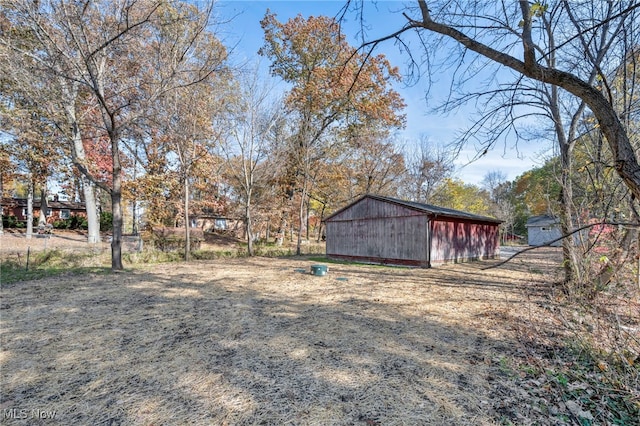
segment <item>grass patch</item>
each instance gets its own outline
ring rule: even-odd
[[[311,256],[307,258],[312,261],[325,263],[336,264],[343,264],[345,265],[356,264],[358,263],[345,261],[331,259],[326,257],[327,256]]]
[[[12,284],[16,282],[40,279],[53,276],[61,275],[91,273],[105,273],[110,270],[108,267],[109,261],[107,257],[102,254],[89,252],[85,253],[67,252],[60,250],[48,250],[44,251],[34,252],[29,255],[20,255],[8,256],[1,261],[0,268],[0,281],[2,285]]]
[[[637,394],[637,389],[640,370],[638,366],[634,366],[627,362],[622,362],[604,354],[599,354],[592,350],[583,346],[579,351],[574,347],[568,347],[557,362],[550,366],[545,373],[549,394],[555,394],[555,401],[563,401],[567,409],[566,415],[584,425],[599,424],[627,425],[634,424],[640,417],[640,401]]]
[[[127,253],[123,253],[123,262],[130,264],[151,264],[173,262],[184,261],[184,253],[181,251],[166,251],[168,252],[157,250],[145,250],[141,252]]]
[[[35,280],[65,274],[78,274],[99,272],[106,273],[110,271],[111,260],[109,250],[98,252],[92,250],[76,251],[53,249],[52,250],[34,251],[29,254],[27,266],[27,255],[23,253],[14,253],[5,255],[0,264],[0,283],[5,285],[21,281]],[[184,261],[184,250],[163,251],[149,248],[139,252],[123,252],[122,257],[125,267],[133,267],[141,265],[180,262]],[[240,244],[218,249],[205,248],[191,251],[191,260],[198,261],[239,258],[248,257],[246,246]],[[294,256],[296,247],[259,244],[255,246],[254,251],[255,256],[276,258]],[[324,253],[324,247],[313,245],[303,245],[305,255]]]
[[[222,246],[210,245],[206,245],[202,248],[190,251],[192,260],[212,260],[232,258],[242,258],[249,257],[247,247],[247,243],[242,241]],[[141,253],[130,253],[124,260],[131,263],[154,263],[175,262],[184,260],[184,246],[183,248],[166,252],[152,249],[146,249]],[[253,245],[254,256],[267,257],[273,258],[295,256],[296,249],[294,245],[288,243],[284,245],[278,245],[274,242],[268,243],[260,242]],[[304,244],[302,247],[303,256],[324,254],[326,248],[321,244]]]
[[[238,258],[247,256],[246,251],[242,249],[235,250],[198,250],[191,253],[193,260],[212,260],[230,258]]]
[[[319,279],[305,272],[313,262],[329,262],[322,254],[295,258],[227,259],[215,262],[168,263],[122,274],[91,275],[78,279],[49,279],[5,288],[0,310],[7,325],[2,335],[3,367],[0,380],[6,402],[26,410],[55,409],[57,424],[135,423],[162,424],[168,418],[180,418],[183,423],[240,424],[326,423],[326,418],[341,424],[468,424],[496,424],[581,424],[570,409],[588,410],[583,402],[555,397],[582,390],[568,372],[575,361],[552,354],[535,365],[528,352],[514,352],[518,345],[513,329],[535,317],[548,318],[548,311],[540,306],[549,300],[533,293],[529,310],[515,308],[512,302],[505,303],[505,289],[516,290],[531,276],[525,269],[499,273],[482,271],[476,263],[438,269],[389,268],[375,271],[366,265],[331,265],[334,273],[349,280]],[[182,253],[145,252],[127,255],[130,263],[181,261]],[[240,256],[235,245],[220,250],[193,253],[198,256]],[[472,274],[478,285],[460,285]],[[596,421],[609,418],[589,409]],[[103,252],[104,265],[109,265],[109,253]],[[46,262],[55,263],[53,254]]]
[[[296,249],[295,245],[288,246],[266,245],[268,246],[259,245],[255,251],[256,255],[267,257],[284,257],[295,256]],[[321,255],[325,253],[325,247],[321,245],[310,244],[306,244],[301,247],[302,256],[317,255]]]

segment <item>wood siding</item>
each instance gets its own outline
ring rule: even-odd
[[[448,218],[438,218],[432,220],[431,227],[432,231],[431,250],[431,265],[453,262],[461,262],[473,260],[495,258],[499,253],[499,234],[497,224],[487,224],[456,220]]]
[[[385,202],[369,198],[365,198],[337,213],[331,217],[330,222],[344,221],[348,221],[356,219],[373,219],[410,216],[424,216],[426,213],[411,209],[401,205]]]
[[[327,245],[327,256],[331,258],[354,260],[373,263],[424,266],[428,266],[428,220],[425,214],[402,206],[370,199],[365,199],[334,216],[326,223]]]
[[[416,203],[412,203],[372,196],[366,196],[326,219],[326,253],[329,258],[350,260],[371,263],[427,267],[445,263],[494,258],[499,255],[499,221],[484,217],[471,218],[461,217],[469,214]]]

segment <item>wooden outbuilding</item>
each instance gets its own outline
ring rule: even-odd
[[[499,225],[502,221],[461,211],[436,206],[373,195],[365,195],[351,204],[334,213],[326,219],[326,253],[328,258],[368,263],[428,267],[441,264],[499,257]]]
[[[560,226],[560,222],[558,218],[550,215],[531,216],[527,221],[526,225],[528,236],[528,244],[531,246],[539,246],[547,244],[550,241],[560,238],[562,234]],[[550,245],[553,246],[558,247],[562,245],[562,241],[556,241]]]

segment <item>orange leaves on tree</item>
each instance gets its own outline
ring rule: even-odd
[[[389,83],[400,79],[398,69],[391,66],[383,55],[368,57],[349,45],[335,20],[324,16],[304,18],[299,15],[285,23],[280,23],[273,14],[268,12],[261,24],[265,32],[265,43],[259,53],[272,59],[271,72],[293,86],[286,100],[290,109],[301,113],[309,120],[316,120],[316,125],[325,126],[329,121],[348,125],[361,124],[374,121],[384,126],[399,127],[404,126],[404,116],[399,114],[405,105],[399,94],[389,87]]]
[[[111,186],[113,175],[113,160],[111,154],[111,143],[108,137],[104,136],[95,136],[97,137],[85,138],[83,140],[83,145],[87,155],[88,165],[87,163],[88,168],[95,180],[96,180],[107,186]]]

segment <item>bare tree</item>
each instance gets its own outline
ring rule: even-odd
[[[190,182],[193,177],[193,171],[212,149],[218,139],[211,119],[216,113],[216,100],[213,94],[213,90],[209,91],[202,87],[197,88],[189,86],[189,88],[173,91],[166,95],[160,105],[165,114],[159,113],[158,118],[166,116],[166,120],[158,123],[158,129],[162,129],[168,153],[174,154],[176,162],[176,169],[182,186],[183,198],[182,196],[185,232],[185,243],[184,252],[185,260],[190,260],[191,242],[190,230],[191,226],[190,213],[190,203],[191,193]]]
[[[590,84],[588,76],[569,62],[550,64],[539,61],[552,53],[549,46],[542,47],[534,41],[544,36],[534,24],[553,6],[521,0],[517,9],[508,3],[482,2],[435,1],[417,0],[417,7],[407,9],[404,13],[407,21],[404,26],[386,36],[363,44],[362,48],[373,49],[383,41],[394,40],[406,44],[402,37],[412,32],[417,34],[427,54],[438,50],[431,47],[451,47],[450,41],[460,48],[460,58],[466,57],[468,52],[474,52],[477,56],[471,57],[474,64],[483,69],[489,62],[511,70],[518,76],[561,88],[585,103],[597,121],[614,156],[615,168],[622,179],[636,198],[640,198],[640,166],[627,132],[605,90],[598,84]],[[616,2],[617,10],[613,15],[594,20],[585,20],[569,34],[563,34],[563,41],[556,44],[554,50],[557,56],[564,54],[581,35],[590,36],[604,25],[616,26],[618,22],[630,29],[640,3],[634,1]],[[591,3],[560,1],[562,7],[557,9],[563,16],[563,23],[571,26],[571,16],[579,15],[581,9],[591,8]],[[466,68],[467,72],[457,84],[462,84],[471,77],[474,68],[467,68],[464,63],[445,61],[444,65],[450,66],[456,72]],[[618,51],[611,48],[601,62],[615,65],[621,63]],[[510,52],[521,52],[521,59]],[[560,32],[562,27],[557,25],[553,31]]]
[[[271,89],[261,82],[257,67],[253,72],[249,73],[247,77],[241,81],[238,88],[239,98],[230,120],[230,133],[227,139],[223,141],[221,148],[224,156],[227,160],[226,175],[237,189],[242,204],[247,242],[247,249],[250,256],[254,256],[254,229],[253,224],[256,199],[262,189],[267,185],[268,169],[265,167],[273,129],[282,117],[283,106],[281,101],[272,99]]]
[[[615,16],[623,8],[629,6],[617,1],[602,1],[594,7],[583,9],[572,6],[567,2],[560,2],[549,5],[539,5],[536,11],[537,18],[534,25],[540,34],[539,40],[535,40],[535,50],[548,53],[540,57],[540,62],[549,68],[555,68],[560,66],[571,67],[582,75],[588,85],[606,87],[610,85],[604,60],[621,47],[620,38],[625,32],[625,20],[616,20]],[[574,205],[573,176],[575,174],[573,154],[576,144],[580,142],[579,128],[586,118],[587,103],[583,100],[569,95],[554,85],[534,81],[529,92],[531,97],[537,100],[536,104],[545,116],[543,127],[550,127],[557,143],[561,165],[558,178],[562,188],[562,198],[560,203],[561,231],[565,236],[578,225],[576,221],[579,213]],[[585,278],[581,260],[583,256],[579,249],[578,238],[567,238],[562,241],[564,257],[565,283],[582,283]],[[576,32],[575,41],[568,43],[561,49],[565,34],[560,31],[558,35],[553,29],[561,27],[563,23]],[[599,27],[589,30],[583,27],[583,22],[602,22]],[[603,90],[614,109],[618,109],[610,97],[611,91]],[[630,11],[631,17],[636,12]]]
[[[409,187],[407,190],[407,196],[415,201],[429,204],[437,189],[445,180],[451,176],[454,170],[454,153],[442,146],[431,142],[428,137],[422,136],[419,142],[412,153],[408,153],[409,159],[407,163],[409,179]]]
[[[4,143],[0,143],[0,235],[4,234],[3,219],[3,211],[2,204],[4,197],[5,183],[9,181],[9,179],[13,177],[15,170],[15,163],[14,165],[10,158],[9,151]]]
[[[349,146],[345,154],[347,158],[345,163],[351,182],[350,192],[352,197],[358,197],[364,194],[374,194],[392,196],[397,196],[399,185],[406,171],[404,157],[396,141],[385,132],[376,129],[360,132],[356,137],[356,141],[350,141]]]
[[[0,97],[10,107],[0,110],[0,118],[6,131],[4,140],[0,142],[8,157],[26,178],[26,183],[28,188],[26,238],[31,238],[33,233],[34,211],[34,199],[39,189],[41,204],[38,219],[38,226],[46,225],[47,202],[46,198],[47,180],[53,173],[60,159],[59,150],[52,136],[53,130],[48,122],[41,119],[37,104],[30,103],[18,92],[6,89]]]
[[[190,260],[191,242],[190,200],[192,195],[190,184],[194,172],[213,150],[220,139],[221,129],[214,128],[214,119],[223,112],[229,77],[226,65],[226,50],[217,39],[210,39],[206,44],[202,43],[201,49],[206,50],[212,59],[210,63],[212,73],[197,85],[189,84],[197,76],[187,75],[183,86],[167,92],[162,95],[155,106],[157,110],[152,122],[155,123],[154,131],[159,134],[166,146],[167,154],[175,156],[177,173],[182,186],[185,233],[185,260]],[[217,64],[212,58],[217,57]]]
[[[501,225],[502,231],[503,243],[507,242],[507,237],[510,230],[512,234],[515,220],[515,207],[512,201],[511,192],[512,186],[511,182],[507,181],[507,175],[502,171],[498,170],[494,170],[486,173],[480,185],[488,192],[490,200],[492,204],[491,209],[491,214],[504,222]]]

